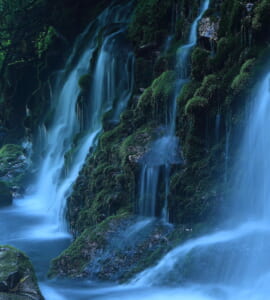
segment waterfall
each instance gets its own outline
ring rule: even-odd
[[[110,122],[115,123],[119,121],[120,114],[126,106],[133,89],[133,55],[125,39],[125,32],[131,11],[131,2],[124,5],[111,5],[94,21],[87,28],[79,37],[64,69],[58,73],[53,87],[51,100],[52,106],[52,116],[50,124],[47,129],[42,123],[37,141],[39,145],[41,160],[34,190],[27,198],[25,205],[38,214],[46,214],[46,231],[53,232],[65,232],[66,228],[64,212],[67,198],[89,151],[95,146],[98,137],[102,130],[102,118],[105,112],[111,111]],[[80,121],[78,117],[82,118],[81,113],[77,111],[77,101],[80,94],[79,80],[84,74],[89,74],[89,91],[83,111],[85,122]],[[65,155],[69,157],[69,166],[65,169]]]
[[[189,70],[188,70],[190,54],[197,41],[197,29],[198,23],[202,16],[209,6],[209,0],[205,0],[200,8],[199,14],[192,24],[189,35],[187,44],[180,47],[177,52],[177,63],[176,70],[177,76],[174,94],[171,105],[169,106],[168,119],[167,124],[165,124],[165,134],[151,145],[150,150],[142,160],[142,167],[140,179],[139,210],[139,214],[152,217],[161,216],[166,221],[168,221],[168,201],[169,187],[170,169],[172,164],[177,164],[181,162],[179,155],[179,143],[178,139],[175,135],[175,130],[177,106],[177,98],[183,86],[188,80],[189,74]],[[164,192],[163,209],[159,212],[157,211],[156,206],[157,198],[160,186],[159,183],[160,177],[163,177],[164,183]],[[164,172],[163,176],[160,176],[162,168]]]
[[[268,255],[270,248],[270,221],[269,217],[270,211],[270,157],[269,153],[270,137],[268,130],[270,126],[270,72],[260,82],[252,96],[253,100],[250,106],[246,129],[239,152],[237,156],[235,169],[231,177],[234,183],[231,198],[231,222],[225,226],[223,230],[191,240],[181,245],[170,252],[155,266],[138,275],[133,282],[139,286],[169,284],[173,282],[187,282],[191,286],[198,286],[202,295],[214,295],[214,299],[226,299],[231,300],[238,299],[267,300],[269,293],[270,263]]]

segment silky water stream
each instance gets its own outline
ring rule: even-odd
[[[197,30],[198,24],[204,13],[208,8],[209,4],[209,0],[203,0],[198,15],[191,25],[190,31],[187,43],[183,45],[177,50],[176,65],[176,78],[174,95],[166,113],[166,124],[161,124],[162,130],[165,133],[159,138],[153,142],[148,152],[141,160],[142,166],[141,170],[140,183],[139,202],[138,206],[140,215],[150,217],[161,217],[166,223],[169,219],[167,205],[168,207],[167,199],[169,192],[169,182],[171,165],[181,163],[181,158],[179,155],[179,139],[176,137],[175,132],[177,105],[177,98],[183,86],[189,79],[189,75],[190,55],[193,48],[197,42]],[[162,200],[162,208],[157,207],[158,197],[159,193],[164,195]],[[159,191],[161,186],[165,187],[163,192]]]
[[[67,68],[60,73],[53,93],[54,115],[50,128],[43,130],[43,139],[42,147],[45,154],[31,193],[23,199],[16,200],[11,208],[0,209],[1,244],[11,244],[25,251],[31,258],[36,269],[42,291],[47,300],[73,300],[100,299],[115,300],[123,297],[128,300],[163,300],[167,299],[186,300],[269,300],[270,262],[269,256],[270,248],[270,228],[269,223],[270,199],[270,136],[268,132],[270,124],[270,72],[261,80],[254,93],[246,130],[240,150],[234,178],[235,187],[231,197],[232,217],[231,225],[223,229],[187,242],[172,250],[155,266],[142,272],[127,285],[109,285],[87,281],[55,280],[50,281],[45,278],[50,259],[58,255],[70,242],[63,216],[65,201],[70,192],[69,188],[76,178],[89,149],[95,145],[98,135],[102,129],[101,124],[102,114],[115,107],[114,119],[118,118],[120,112],[125,106],[131,93],[133,81],[132,75],[133,57],[131,52],[118,45],[123,43],[122,35],[127,21],[125,15],[127,6],[111,6],[99,17],[77,41],[77,47],[80,53],[78,58],[75,49],[67,64]],[[79,121],[76,116],[76,101],[79,91],[77,84],[79,77],[87,72],[91,66],[87,65],[97,46],[93,37],[86,46],[89,32],[104,28],[111,23],[118,24],[116,30],[107,34],[104,29],[104,41],[97,60],[97,66],[94,70],[96,79],[91,91],[91,96],[99,99],[92,101],[88,111],[94,112],[86,123],[85,133],[65,176],[63,171],[65,163],[64,154],[70,150],[74,138],[81,130]],[[118,104],[112,102],[116,98],[121,99]],[[106,88],[101,83],[103,79],[106,84]],[[67,101],[67,107],[62,107]],[[122,74],[120,79],[117,74]]]

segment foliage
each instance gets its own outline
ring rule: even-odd
[[[132,41],[137,45],[142,45],[150,43],[157,43],[160,41],[160,37],[166,37],[166,31],[168,31],[170,22],[170,9],[172,2],[171,0],[167,1],[157,0],[139,0],[137,5],[132,16],[131,21],[129,25],[129,36]],[[162,28],[164,31],[163,33]]]
[[[269,22],[270,14],[270,2],[267,0],[263,0],[259,2],[255,9],[255,15],[252,21],[252,27],[254,30],[256,35],[265,40],[266,37],[269,37],[270,32],[269,27],[270,26],[264,26]]]
[[[191,58],[192,64],[192,72],[191,70],[192,78],[194,78],[196,80],[202,80],[204,76],[208,73],[209,73],[209,64],[208,60],[210,52],[206,50],[198,47],[197,47],[193,50]]]
[[[185,106],[185,114],[189,114],[193,113],[201,108],[205,107],[207,104],[208,103],[207,99],[199,96],[195,96],[189,100]]]
[[[44,31],[40,32],[36,40],[35,47],[39,58],[41,58],[42,54],[44,54],[49,48],[51,44],[54,37],[55,37],[56,33],[53,27],[49,26],[50,27],[44,28]]]

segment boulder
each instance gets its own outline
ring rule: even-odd
[[[0,299],[15,300],[31,300],[44,300],[39,288],[33,267],[28,257],[22,252],[12,247],[8,246],[0,246]]]
[[[22,146],[13,144],[6,144],[0,148],[0,181],[4,181],[8,184],[10,191],[14,197],[18,197],[23,190],[24,181],[28,173],[29,169],[29,162],[25,154],[25,150]],[[0,200],[2,195],[0,190]]]

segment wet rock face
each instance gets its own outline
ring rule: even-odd
[[[49,273],[49,277],[60,277],[83,278],[106,281],[117,281],[124,282],[130,279],[136,274],[153,265],[175,245],[175,240],[182,241],[192,236],[197,231],[191,228],[187,228],[183,225],[177,226],[172,226],[156,219],[138,219],[137,217],[124,214],[106,219],[104,222],[85,230],[83,234],[75,240],[75,242],[58,257],[52,261]]]
[[[38,286],[36,277],[31,263],[27,256],[18,250],[9,246],[0,246],[0,299],[5,300],[5,299],[12,300],[28,299],[35,300],[44,300],[43,296],[42,296]]]
[[[12,204],[12,195],[8,186],[5,182],[0,181],[0,207],[8,206]]]
[[[0,199],[5,198],[5,199],[9,198],[8,193],[5,188],[4,183],[9,189],[9,193],[11,193],[13,197],[18,197],[23,191],[23,182],[29,170],[29,163],[27,158],[25,154],[25,150],[21,146],[12,144],[5,144],[0,150]],[[1,206],[1,200],[0,203]]]
[[[212,40],[217,41],[218,39],[219,19],[215,22],[214,22],[208,17],[206,18],[202,18],[199,24],[199,36],[201,37],[208,38]]]

